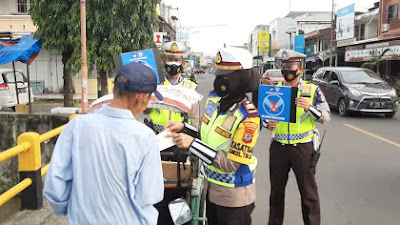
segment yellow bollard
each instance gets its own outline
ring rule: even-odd
[[[18,144],[26,143],[30,143],[30,148],[26,151],[18,155],[20,177],[20,181],[22,181],[26,178],[30,178],[32,180],[32,184],[28,188],[21,192],[21,209],[40,209],[43,205],[42,183],[41,170],[41,159],[40,136],[38,133],[32,132],[27,132],[22,134],[18,138]]]

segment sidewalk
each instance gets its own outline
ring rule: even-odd
[[[34,99],[64,99],[64,94],[62,93],[34,93]],[[81,98],[82,98],[80,94],[74,94],[73,97],[74,100],[81,100]],[[95,100],[97,99],[97,95],[88,95],[88,99],[91,100]]]
[[[49,205],[48,204],[46,199],[44,197],[44,205],[42,209],[38,210],[27,210],[19,211],[13,214],[12,216],[2,223],[2,225],[66,225],[68,224],[68,220],[67,216],[55,216],[52,212]]]

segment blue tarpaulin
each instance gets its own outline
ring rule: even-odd
[[[19,39],[19,41],[12,46],[8,46],[4,45],[0,41],[0,65],[6,64],[10,62],[16,61],[20,61],[24,63],[30,62],[33,60],[30,58],[39,52],[42,44],[41,39],[35,39],[33,34],[31,35],[26,35]]]

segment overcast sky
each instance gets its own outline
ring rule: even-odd
[[[165,3],[179,9],[175,13],[180,20],[181,27],[189,27],[190,31],[189,40],[189,44],[193,51],[203,52],[207,55],[214,55],[218,48],[222,48],[224,43],[230,46],[241,45],[248,42],[249,36],[256,25],[263,24],[268,24],[276,18],[281,18],[287,15],[289,11],[289,0],[164,0]],[[332,11],[332,0],[291,0],[291,11]],[[372,6],[374,2],[378,2],[378,0],[336,0],[336,10],[347,6],[356,2],[356,11],[366,10]]]

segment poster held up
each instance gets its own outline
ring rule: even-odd
[[[273,86],[269,85],[260,85],[259,90],[259,95],[258,106],[259,114],[262,120],[272,120],[284,122],[296,123],[296,108],[295,101],[298,92],[298,88],[296,87]]]

